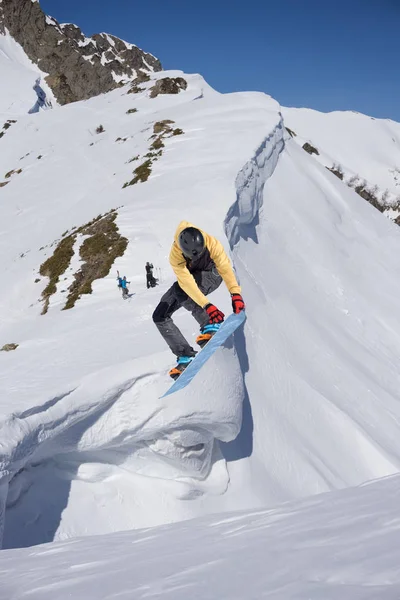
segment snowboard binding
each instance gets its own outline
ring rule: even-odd
[[[191,357],[187,356],[180,356],[182,357],[178,357],[178,360],[177,365],[170,370],[169,375],[172,379],[176,380],[182,373],[186,368],[192,361],[194,357],[192,355]]]
[[[205,346],[220,328],[222,324],[213,323],[212,324],[208,324],[202,328],[201,327],[200,334],[196,339],[196,343],[202,348]]]

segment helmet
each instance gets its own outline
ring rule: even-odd
[[[194,259],[199,257],[204,252],[205,248],[205,243],[203,235],[200,230],[193,227],[188,227],[181,232],[179,236],[179,246],[183,253],[187,258]]]

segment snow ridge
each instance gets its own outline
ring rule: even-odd
[[[284,134],[284,126],[282,118],[269,135],[265,138],[252,159],[245,164],[238,174],[236,181],[237,199],[229,210],[224,224],[226,235],[232,248],[236,245],[241,237],[247,238],[251,236],[251,230],[255,228],[259,211],[263,204],[263,195],[265,183],[272,175],[277,165],[280,154],[285,147]]]

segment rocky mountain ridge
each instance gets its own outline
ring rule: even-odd
[[[46,81],[51,88],[58,102],[64,104],[93,97],[99,94],[108,92],[125,82],[135,79],[137,74],[162,70],[160,61],[150,54],[114,36],[103,33],[86,37],[78,26],[71,24],[60,24],[53,18],[48,16],[42,11],[38,0],[1,0],[0,5],[0,35],[8,32],[22,47],[27,55],[43,72],[48,73]]]

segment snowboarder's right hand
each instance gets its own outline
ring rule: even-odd
[[[205,305],[205,309],[208,314],[210,319],[210,323],[223,323],[225,314],[221,312],[217,307],[212,304]]]

